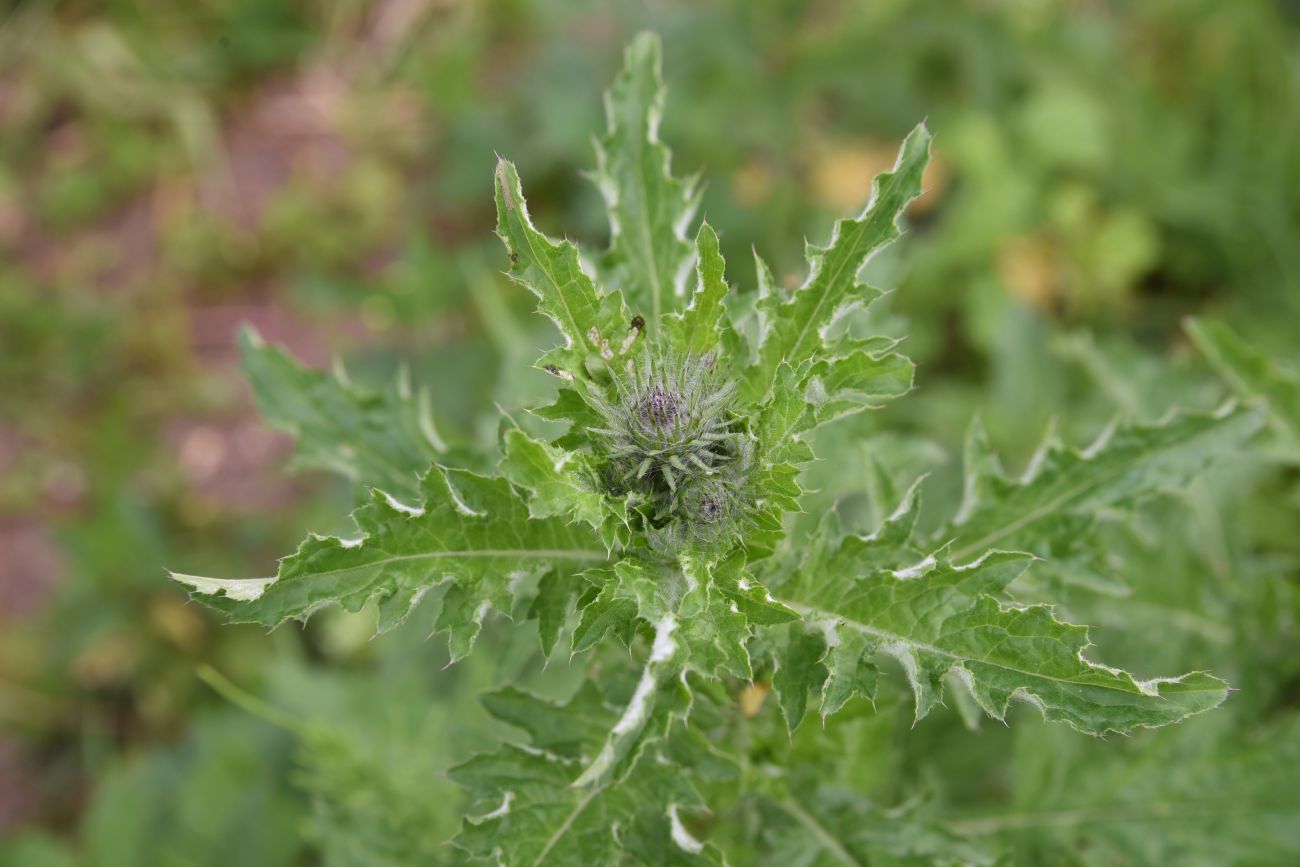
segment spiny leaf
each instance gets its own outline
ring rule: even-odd
[[[804,463],[813,460],[813,452],[799,436],[813,426],[810,409],[798,387],[799,379],[791,365],[782,362],[775,372],[773,390],[767,401],[758,410],[754,431],[760,458],[772,463]]]
[[[528,617],[537,621],[540,645],[544,655],[549,658],[567,621],[575,601],[588,586],[582,577],[567,570],[557,571],[553,570],[542,576],[538,584],[538,590],[530,606]]]
[[[290,618],[304,620],[324,605],[338,604],[353,612],[372,599],[378,599],[381,631],[399,623],[430,588],[443,587],[439,629],[449,631],[453,660],[467,654],[490,607],[509,612],[519,577],[551,568],[576,570],[606,559],[606,551],[586,528],[554,518],[532,519],[524,502],[506,480],[434,466],[422,481],[423,502],[418,506],[406,504],[379,490],[353,516],[360,535],[349,539],[312,535],[292,555],[282,560],[275,578],[228,580],[173,574],[175,579],[193,588],[207,603],[231,614],[234,621],[276,625]]]
[[[780,290],[770,267],[755,248],[753,254],[757,292],[754,313],[757,325],[755,338],[756,342],[756,352],[766,345],[773,328],[773,313],[778,310],[781,303]]]
[[[678,678],[690,653],[677,632],[681,623],[670,611],[654,623],[654,636],[649,654],[634,692],[597,752],[573,782],[575,787],[600,787],[622,778],[635,767],[642,752],[649,743],[662,737],[675,719],[684,719],[689,712],[690,695],[683,680]]]
[[[554,322],[563,337],[563,345],[546,352],[539,363],[542,367],[580,378],[588,376],[592,368],[604,365],[628,354],[644,329],[632,322],[620,294],[616,291],[602,296],[582,268],[577,248],[569,241],[553,242],[535,228],[528,213],[517,172],[513,164],[503,159],[498,161],[495,174],[498,233],[508,250],[511,261],[510,276],[537,295],[540,311]]]
[[[1300,443],[1300,375],[1279,365],[1271,358],[1247,344],[1225,324],[1214,320],[1189,318],[1183,325],[1202,353],[1243,399],[1264,398],[1267,402],[1272,423],[1291,443]]]
[[[592,580],[604,583],[599,595],[583,611],[575,636],[575,650],[591,646],[609,630],[627,639],[637,620],[652,624],[653,640],[634,695],[597,755],[584,770],[576,784],[591,785],[627,774],[648,742],[661,738],[674,719],[685,719],[690,710],[691,697],[684,674],[689,671],[712,679],[726,673],[745,679],[752,677],[746,645],[751,633],[740,603],[767,622],[779,622],[788,613],[751,582],[741,578],[743,557],[727,561],[715,587],[713,570],[706,564],[686,558],[679,573],[629,558],[594,574]]]
[[[823,639],[826,648],[834,649],[846,632],[858,633],[851,640],[863,643],[867,655],[851,661],[834,654],[823,658],[822,665],[858,665],[870,655],[885,654],[900,662],[914,694],[918,720],[941,699],[943,677],[951,672],[962,678],[985,713],[1002,720],[1013,698],[1036,705],[1047,719],[1064,721],[1082,731],[1097,734],[1165,725],[1217,706],[1227,695],[1223,682],[1202,672],[1143,681],[1125,672],[1090,662],[1082,655],[1089,645],[1086,628],[1059,622],[1047,606],[1018,606],[1006,599],[1005,590],[1033,559],[1029,554],[992,551],[967,564],[954,563],[946,549],[921,558],[909,540],[920,506],[914,488],[901,508],[873,536],[847,536],[813,546],[799,570],[773,594],[819,630],[798,637],[802,643]],[[785,689],[824,689],[822,669],[804,664],[807,675]],[[835,676],[853,684],[863,683],[862,672],[835,672]],[[835,539],[833,519],[821,531],[823,539]],[[830,691],[831,704],[839,699],[838,686]]]
[[[635,636],[638,617],[636,597],[625,590],[614,568],[593,570],[584,576],[593,586],[583,596],[579,603],[580,615],[572,636],[572,650],[574,654],[585,652],[596,646],[611,632],[626,646],[630,647]]]
[[[965,454],[966,474],[964,499],[956,516],[935,537],[951,543],[950,557],[959,561],[974,557],[993,547],[1016,547],[1045,556],[1080,539],[1099,508],[1126,505],[1165,486],[1181,487],[1210,461],[1239,447],[1257,431],[1263,420],[1258,412],[1227,406],[1213,414],[1180,414],[1159,425],[1114,425],[1082,451],[1063,447],[1050,431],[1023,477],[1008,480],[988,446],[981,424],[974,422],[968,434]]]
[[[963,838],[944,827],[937,819],[912,805],[886,811],[859,793],[829,785],[807,786],[799,798],[788,796],[762,800],[763,836],[771,863],[799,863],[812,853],[823,852],[826,858],[811,863],[847,866],[882,864],[903,867],[989,867],[1000,862],[989,848]]]
[[[593,470],[587,467],[587,459],[584,455],[555,448],[532,438],[519,428],[512,428],[504,434],[504,452],[500,467],[502,474],[514,484],[529,493],[529,511],[533,518],[572,517],[585,522],[599,533],[608,550],[626,539],[627,523],[626,507],[622,500],[607,496],[598,490]]]
[[[874,703],[879,672],[869,660],[871,638],[867,634],[850,630],[840,630],[828,639],[825,660],[827,675],[822,687],[820,709],[820,714],[823,720],[843,708],[848,701],[856,697],[864,698]]]
[[[1037,863],[1069,863],[1096,867],[1119,863],[1144,864],[1288,864],[1300,861],[1300,790],[1294,783],[1300,773],[1300,722],[1292,715],[1246,727],[1230,717],[1159,731],[1134,741],[1096,742],[1045,729],[1024,728],[1017,731],[1015,798],[1006,810],[980,812],[948,823],[952,830],[971,838],[1011,843],[1017,853],[1035,853]]]
[[[799,510],[799,499],[803,492],[798,480],[802,466],[813,459],[813,452],[800,436],[815,426],[813,414],[800,390],[796,373],[789,364],[783,363],[776,370],[773,390],[766,402],[759,408],[753,424],[757,460],[753,480],[763,504],[760,511],[758,531],[750,534],[747,544],[757,555],[769,551],[783,535],[781,520],[784,513]]]
[[[720,343],[725,311],[725,300],[728,290],[725,278],[725,262],[720,252],[717,235],[709,224],[704,222],[697,235],[697,286],[686,309],[679,313],[670,315],[665,321],[665,329],[672,336],[674,344],[681,351],[697,357],[716,351]]]
[[[774,657],[775,666],[772,678],[772,684],[789,731],[793,732],[805,716],[809,690],[824,682],[828,672],[822,661],[826,651],[826,644],[819,634],[805,630],[801,625],[791,625],[784,630],[784,635],[779,639]]]
[[[912,388],[915,365],[911,360],[898,353],[861,347],[847,354],[820,360],[811,365],[802,377],[805,382],[804,397],[812,412],[809,420],[815,426],[864,410],[878,408],[885,402],[907,394]]]
[[[427,391],[413,393],[405,370],[382,394],[368,393],[347,382],[341,368],[332,376],[306,369],[281,348],[266,344],[253,328],[246,326],[238,333],[244,369],[260,411],[270,425],[294,435],[296,442],[295,466],[326,469],[344,475],[355,483],[378,486],[400,493],[418,492],[420,477],[446,448],[433,423]]]
[[[871,200],[858,218],[837,221],[827,247],[808,246],[807,253],[810,270],[804,285],[788,297],[774,290],[767,274],[765,292],[758,305],[761,339],[758,362],[748,372],[746,392],[753,398],[768,394],[777,365],[786,360],[796,367],[806,361],[818,361],[827,350],[826,331],[838,318],[856,306],[865,306],[883,293],[858,282],[858,272],[871,254],[900,237],[899,220],[907,204],[921,194],[921,178],[929,156],[930,134],[924,125],[920,125],[905,139],[893,170],[875,178]]]
[[[582,449],[589,441],[588,430],[601,427],[605,421],[600,414],[576,387],[563,387],[558,390],[554,401],[550,404],[532,409],[532,414],[544,420],[569,423],[568,431],[556,439],[553,444],[558,448],[573,451]]]
[[[592,865],[598,867],[625,863],[703,865],[723,863],[715,849],[691,835],[681,820],[684,813],[705,808],[684,767],[668,760],[642,762],[631,775],[618,784],[577,787],[568,785],[582,757],[596,751],[604,732],[617,724],[617,717],[601,693],[588,681],[566,705],[555,705],[512,688],[486,696],[485,703],[492,715],[528,733],[531,745],[506,745],[494,754],[479,756],[451,770],[452,778],[470,790],[475,800],[463,829],[452,842],[473,856],[511,865]]]
[[[750,625],[773,625],[798,620],[799,615],[775,599],[747,570],[744,554],[736,553],[713,568],[711,577],[712,585],[730,604],[734,604]]]
[[[662,316],[679,307],[692,250],[685,234],[700,202],[696,179],[675,179],[670,172],[671,152],[657,138],[666,93],[661,76],[661,47],[657,35],[642,32],[626,48],[624,66],[605,99],[609,131],[596,144],[597,169],[592,175],[606,203],[612,241],[602,263],[602,276],[607,287],[620,287],[632,311],[645,317],[651,329],[658,328]]]

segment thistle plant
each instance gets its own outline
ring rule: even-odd
[[[922,523],[919,483],[884,505],[887,518],[869,532],[845,532],[834,509],[816,521],[800,520],[804,473],[822,429],[848,416],[881,409],[913,389],[914,366],[889,336],[862,336],[863,310],[884,293],[858,279],[869,257],[899,237],[909,203],[921,194],[931,135],[923,124],[910,133],[858,216],[838,221],[825,246],[807,246],[808,276],[795,291],[781,291],[757,254],[752,292],[729,286],[715,229],[697,220],[698,184],[672,176],[668,149],[656,137],[664,97],[655,38],[634,40],[608,99],[609,129],[598,142],[595,178],[609,212],[611,246],[588,260],[568,241],[553,241],[533,223],[514,164],[502,159],[494,170],[497,223],[510,279],[532,293],[561,336],[536,362],[559,386],[553,401],[528,410],[561,432],[507,422],[496,451],[464,462],[434,434],[426,403],[403,386],[381,399],[307,371],[250,336],[244,350],[264,409],[299,436],[306,462],[343,470],[371,487],[349,537],[310,536],[272,577],[229,580],[173,575],[233,620],[274,626],[336,604],[352,612],[372,605],[381,632],[400,624],[417,605],[434,607],[453,662],[469,655],[489,615],[535,624],[542,656],[586,672],[580,689],[552,701],[507,684],[483,698],[488,711],[524,735],[452,771],[469,793],[458,858],[512,865],[767,863],[779,849],[770,834],[795,835],[815,863],[874,863],[881,853],[917,863],[987,863],[978,847],[904,811],[884,817],[865,796],[826,789],[794,767],[787,739],[813,710],[823,723],[848,706],[864,714],[893,680],[906,686],[917,722],[944,702],[1003,721],[1016,701],[1083,733],[1099,736],[1173,724],[1221,704],[1227,684],[1204,671],[1145,679],[1093,660],[1087,630],[1012,594],[1025,571],[1082,569],[1099,515],[1129,510],[1154,489],[1183,486],[1213,455],[1243,443],[1261,425],[1258,413],[1229,406],[1211,415],[1177,415],[1156,426],[1118,425],[1081,451],[1048,437],[1024,476],[1008,478],[974,425],[966,443],[964,500],[948,519]],[[377,451],[389,457],[381,476],[356,460]],[[279,390],[299,396],[291,406],[274,398]]]

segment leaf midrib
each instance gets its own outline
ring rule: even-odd
[[[352,566],[329,570],[306,573],[295,577],[304,578],[321,578],[381,567],[396,562],[406,562],[425,559],[480,558],[523,556],[531,555],[539,559],[553,560],[604,561],[608,559],[608,553],[587,549],[546,549],[524,548],[499,548],[424,552],[417,554],[397,555]]]
[[[662,312],[661,296],[663,288],[649,225],[650,217],[648,198],[649,185],[645,173],[645,150],[638,140],[636,154],[637,170],[633,172],[638,188],[638,202],[641,219],[637,222],[642,244],[642,256],[651,286],[651,298],[654,328],[658,327]]]
[[[810,833],[822,848],[847,867],[863,867],[862,863],[846,850],[838,839],[792,798],[772,799],[773,803],[793,818]]]
[[[540,867],[557,844],[588,805],[602,789],[594,786],[578,803],[548,840],[536,859],[532,862],[532,867]]]
[[[1207,428],[1198,428],[1185,438],[1171,442],[1156,444],[1144,449],[1128,460],[1090,475],[1052,499],[1009,523],[955,549],[950,556],[955,560],[961,560],[973,554],[979,554],[1003,539],[1059,510],[1070,501],[1108,484],[1118,476],[1131,471],[1155,454],[1168,448],[1185,446],[1206,432]],[[1083,459],[1073,470],[1088,467],[1089,461]]]

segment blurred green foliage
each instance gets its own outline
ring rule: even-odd
[[[494,435],[488,409],[538,403],[545,378],[521,365],[544,330],[500,278],[489,187],[495,149],[520,163],[540,226],[573,226],[594,249],[605,240],[598,195],[578,174],[592,164],[589,134],[604,122],[598,94],[630,33],[647,26],[663,35],[672,101],[662,129],[680,172],[706,171],[703,209],[735,264],[759,248],[783,281],[797,280],[802,251],[789,241],[858,206],[904,131],[928,116],[937,154],[907,240],[869,266],[874,283],[894,287],[882,325],[907,337],[921,390],[888,412],[913,438],[882,435],[870,416],[827,433],[857,443],[861,466],[826,468],[822,499],[870,526],[887,491],[923,470],[936,490],[953,490],[961,432],[979,411],[995,443],[1022,463],[1051,417],[1071,442],[1093,434],[1112,414],[1155,418],[1172,406],[1212,407],[1227,391],[1180,330],[1183,315],[1208,314],[1231,324],[1256,351],[1287,366],[1300,358],[1300,5],[1282,0],[788,2],[655,3],[212,0],[184,3],[5,3],[0,20],[0,734],[0,865],[455,863],[443,842],[455,830],[460,796],[442,771],[485,743],[490,725],[472,695],[529,665],[527,653],[499,634],[498,660],[447,671],[416,623],[372,646],[366,619],[330,615],[303,631],[220,628],[163,580],[163,565],[256,575],[305,527],[328,531],[354,492],[315,473],[281,482],[286,439],[264,433],[234,372],[234,329],[244,319],[319,366],[345,353],[354,379],[381,389],[403,355],[432,393],[440,430],[452,444]],[[1168,628],[1155,631],[1113,614],[1104,594],[1069,587],[1065,607],[1094,623],[1120,664],[1175,671],[1206,659],[1239,688],[1217,726],[1242,742],[1295,729],[1299,483],[1294,448],[1262,445],[1106,540],[1135,583],[1124,611],[1160,611]],[[1027,791],[1053,804],[1052,775],[1077,773],[1099,792],[1120,786],[1118,760],[1027,719],[970,747],[956,711],[902,740],[889,705],[833,726],[828,736],[875,746],[856,781],[886,804],[924,795],[978,814]],[[952,772],[899,792],[897,769],[928,752]],[[390,825],[423,829],[420,852],[382,851]],[[271,695],[290,732],[230,706]],[[1191,733],[1166,735],[1141,762],[1200,747]],[[1186,853],[1127,849],[1135,863],[1185,863]],[[220,695],[195,676],[202,664],[235,685]],[[1079,843],[1078,863],[1106,863],[1110,851]],[[785,750],[811,751],[807,727]],[[308,803],[299,783],[328,794]],[[538,689],[563,689],[535,672]]]

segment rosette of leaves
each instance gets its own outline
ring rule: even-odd
[[[381,631],[400,623],[417,604],[437,606],[436,627],[448,635],[453,662],[471,652],[483,621],[493,612],[536,620],[543,653],[581,656],[613,641],[628,645],[626,688],[605,694],[592,685],[564,707],[510,693],[490,699],[490,709],[530,732],[533,742],[475,760],[456,774],[472,791],[475,805],[459,842],[469,854],[512,864],[720,863],[724,857],[697,820],[741,796],[742,775],[713,773],[731,741],[725,719],[746,716],[741,695],[756,676],[769,683],[789,731],[814,707],[824,720],[857,698],[874,699],[879,679],[895,668],[908,685],[920,720],[954,690],[961,703],[1001,720],[1017,700],[1093,736],[1167,725],[1218,706],[1228,693],[1224,682],[1204,672],[1142,678],[1092,660],[1087,628],[1063,622],[1050,605],[1018,602],[1011,585],[1039,556],[1074,547],[1100,510],[1123,510],[1157,487],[1181,486],[1213,456],[1240,444],[1260,426],[1258,414],[1229,407],[1211,415],[1178,415],[1152,427],[1117,426],[1084,450],[1068,449],[1050,436],[1023,477],[1008,478],[974,431],[968,453],[966,500],[937,535],[918,531],[920,498],[915,487],[871,535],[844,534],[831,513],[810,536],[788,537],[816,430],[847,415],[881,408],[913,389],[913,366],[889,337],[862,337],[835,324],[883,294],[858,278],[867,258],[898,238],[908,204],[920,195],[931,137],[923,124],[906,136],[893,168],[877,177],[863,211],[836,224],[826,244],[807,246],[808,275],[795,291],[781,291],[757,257],[752,297],[731,289],[714,228],[696,221],[697,186],[672,175],[668,150],[656,137],[664,99],[655,37],[634,40],[608,100],[609,128],[599,142],[595,178],[609,212],[611,246],[591,260],[534,225],[515,166],[503,158],[494,170],[497,220],[511,279],[534,296],[560,337],[536,362],[561,382],[557,398],[534,413],[568,428],[549,442],[509,424],[492,473],[434,464],[398,490],[375,488],[355,514],[353,536],[310,536],[271,578],[225,579],[173,575],[234,620],[273,626],[335,604],[353,611],[375,603]],[[281,401],[278,422],[312,436],[311,454],[353,454],[385,446],[384,424],[285,418],[297,404]],[[407,403],[366,401],[316,380],[301,386],[271,381],[275,368],[256,363],[266,348],[248,344],[259,389],[300,388],[303,395],[332,395],[332,413],[408,413]],[[417,420],[398,458],[432,447]],[[367,439],[326,449],[317,439],[333,433]]]

